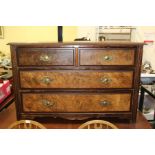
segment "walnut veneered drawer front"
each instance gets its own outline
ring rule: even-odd
[[[32,66],[36,65],[43,66],[55,65],[70,66],[74,65],[74,49],[70,49],[52,48],[19,48],[18,51],[18,62],[20,66]]]
[[[125,93],[119,94],[110,94],[102,93],[98,94],[92,93],[91,94],[87,93],[81,94],[83,93],[77,94],[79,93],[67,93],[51,94],[41,93],[37,94],[29,93],[24,93],[26,94],[22,94],[23,110],[26,112],[97,112],[124,111],[130,111],[130,107],[131,95],[130,93],[123,94]]]
[[[127,49],[112,49],[114,48],[108,49],[102,49],[98,48],[100,49],[80,49],[80,65],[134,65],[134,53],[135,53],[134,49],[131,48]]]
[[[53,70],[54,71],[20,71],[20,82],[21,88],[132,88],[133,75],[133,71],[94,71],[96,70],[89,71],[83,70],[79,71],[71,70],[62,70],[57,71]]]

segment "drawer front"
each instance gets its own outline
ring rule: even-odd
[[[18,61],[19,65],[24,66],[28,66],[37,65],[41,66],[55,65],[74,65],[74,51],[73,49],[69,49],[53,48],[19,48],[18,51]]]
[[[134,65],[134,49],[81,49],[80,52],[80,65]]]
[[[107,72],[101,71],[83,71],[85,70],[77,71],[73,71],[70,70],[66,71],[21,71],[20,74],[20,80],[21,88],[131,88],[132,86],[133,72],[131,71],[115,71],[111,72],[105,71]]]
[[[126,111],[130,111],[130,105],[131,95],[130,93],[122,94],[109,94],[104,93],[100,94],[91,93],[87,93],[81,94],[83,93],[78,94],[74,93],[66,94],[65,93],[49,94],[44,93],[44,94],[32,94],[27,93],[22,95],[23,109],[26,112],[103,112]]]

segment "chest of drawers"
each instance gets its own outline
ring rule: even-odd
[[[114,42],[92,43],[73,43],[10,43],[13,67],[14,87],[16,102],[17,119],[31,119],[35,117],[61,117],[73,120],[76,119],[83,119],[92,117],[101,118],[99,117],[109,118],[128,119],[136,122],[136,117],[138,102],[138,96],[141,62],[142,58],[143,44],[139,43],[123,42],[125,43]]]

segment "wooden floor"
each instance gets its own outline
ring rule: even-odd
[[[80,125],[86,121],[87,120],[79,121],[74,121],[62,119],[50,118],[39,118],[35,120],[43,124],[46,128],[53,129],[77,129]],[[128,121],[116,122],[111,122],[114,123],[118,128],[125,129],[151,129],[151,126],[147,121],[142,115],[139,111],[137,114],[137,119],[136,123],[126,122]],[[0,128],[2,129],[6,129],[9,125],[15,121],[16,121],[16,116],[15,105],[13,102],[9,107],[0,112]]]

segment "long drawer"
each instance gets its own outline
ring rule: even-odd
[[[22,93],[23,111],[26,112],[103,112],[130,111],[131,94],[129,93],[119,93],[115,94],[111,93],[98,93],[100,94],[94,93],[48,93],[24,93],[23,95]]]
[[[134,49],[124,49],[126,48],[118,49],[112,48],[108,49],[101,48],[97,49],[80,49],[80,65],[134,65],[134,53],[135,53]]]
[[[74,49],[70,49],[52,48],[19,48],[18,51],[18,62],[20,66],[32,66],[36,65],[41,66],[57,65],[68,66],[66,65],[73,66],[74,64]]]
[[[57,71],[53,70],[54,71],[20,71],[20,82],[21,88],[132,88],[133,75],[133,71],[95,71],[83,70],[79,71],[71,70],[62,70]]]

